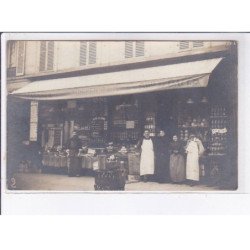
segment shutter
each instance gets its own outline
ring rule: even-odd
[[[136,44],[136,57],[144,56],[144,41],[137,41]]]
[[[40,44],[40,58],[39,67],[39,71],[45,71],[46,59],[46,41],[41,41]]]
[[[53,70],[54,66],[54,41],[49,41],[48,44],[47,63],[47,70]]]
[[[193,41],[193,47],[195,48],[199,47],[203,47],[204,43],[203,41]]]
[[[96,62],[96,42],[89,42],[89,64],[95,64]]]
[[[23,75],[24,73],[24,68],[25,52],[25,41],[18,41],[18,46],[17,63],[16,74],[19,75]]]
[[[80,66],[86,65],[87,61],[87,42],[80,42]]]
[[[180,50],[184,50],[189,49],[189,42],[187,41],[180,41],[179,46]]]
[[[129,58],[133,57],[133,42],[131,41],[126,41],[125,44],[125,58]]]

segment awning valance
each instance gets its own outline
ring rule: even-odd
[[[68,99],[85,98],[105,96],[124,95],[129,94],[142,93],[174,89],[182,88],[205,87],[207,86],[209,80],[209,76],[222,59],[223,58],[215,58],[213,59],[177,64],[130,70],[75,77],[39,81],[35,81],[11,93],[21,98],[39,100],[53,100]]]

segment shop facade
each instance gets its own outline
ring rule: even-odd
[[[205,148],[205,153],[201,160],[200,180],[204,183],[231,189],[237,188],[237,53],[236,45],[232,45],[229,50],[217,53],[182,59],[177,63],[170,60],[156,62],[152,61],[150,67],[140,66],[135,69],[124,70],[118,69],[104,73],[65,78],[42,80],[30,84],[12,93],[15,97],[30,101],[31,112],[30,117],[30,139],[37,142],[43,151],[43,163],[45,167],[61,169],[67,168],[67,143],[75,130],[82,143],[82,148],[79,152],[81,168],[92,170],[98,168],[104,168],[108,157],[107,150],[108,145],[112,142],[117,156],[127,169],[127,173],[130,178],[138,178],[140,156],[138,151],[134,147],[142,136],[145,129],[149,130],[152,137],[157,136],[159,130],[164,130],[170,141],[174,135],[178,135],[184,146],[186,145],[190,134],[195,134],[202,142]]]

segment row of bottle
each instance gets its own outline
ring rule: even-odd
[[[188,130],[180,130],[180,140],[183,141],[187,141],[189,138],[190,134],[194,133]],[[205,131],[202,132],[204,133],[199,133],[198,136],[202,141],[203,142],[208,142],[209,140],[209,131],[207,130]]]
[[[211,136],[211,143],[220,142],[226,143],[227,141],[227,133],[223,133],[225,134],[215,134]]]
[[[215,106],[211,108],[211,116],[226,116],[226,108],[224,107],[219,106]]]
[[[150,130],[150,131],[154,131],[156,127],[154,124],[147,124],[149,125],[144,125],[144,128]]]
[[[225,154],[226,152],[226,146],[223,144],[220,144],[216,145],[211,145],[209,146],[210,154],[214,155],[221,154]]]
[[[131,139],[132,140],[138,140],[139,136],[139,132],[137,131],[125,131],[123,132],[114,132],[112,135],[114,140],[117,139],[121,140],[122,141]]]
[[[227,127],[228,124],[227,119],[223,118],[222,119],[220,118],[215,118],[217,119],[212,119],[211,122],[211,127],[212,129],[217,128],[223,128]]]

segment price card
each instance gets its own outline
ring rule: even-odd
[[[126,121],[126,129],[134,129],[135,127],[135,122],[133,121]]]

